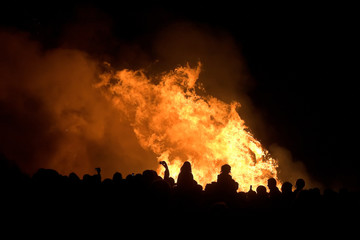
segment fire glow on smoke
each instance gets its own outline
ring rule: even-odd
[[[134,71],[125,69],[120,71],[108,71],[100,76],[101,81],[96,85],[114,106],[122,112],[130,121],[141,146],[145,149],[149,149],[158,155],[158,160],[167,162],[170,172],[170,176],[176,180],[181,166],[186,160],[192,164],[192,170],[195,180],[204,187],[208,183],[215,181],[222,165],[228,163],[232,168],[231,173],[233,178],[239,183],[239,190],[247,191],[250,186],[267,185],[268,178],[273,177],[277,179],[277,161],[270,156],[267,150],[263,149],[259,141],[255,139],[248,129],[236,110],[241,105],[237,102],[228,104],[212,96],[200,96],[196,91],[203,91],[201,84],[197,83],[201,68],[201,62],[197,67],[181,66],[175,69],[152,78],[146,76],[142,70]],[[159,165],[158,174],[163,174],[163,167]]]

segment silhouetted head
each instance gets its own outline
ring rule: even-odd
[[[103,180],[102,184],[106,186],[109,186],[113,184],[113,180],[109,178],[107,178]]]
[[[305,184],[305,181],[302,179],[297,179],[296,184],[296,189],[300,190],[304,188]]]
[[[122,174],[118,172],[117,172],[113,174],[113,181],[116,183],[118,183],[122,181]]]
[[[79,183],[81,181],[79,177],[73,172],[69,174],[69,179],[71,183]]]
[[[182,166],[180,171],[183,172],[191,172],[191,166],[190,162],[186,161],[185,161],[183,165],[184,166]]]
[[[252,190],[252,185],[250,185],[250,188],[248,192],[246,193],[247,199],[251,200],[255,199],[257,194],[256,193],[256,192]]]
[[[175,182],[174,178],[170,177],[169,176],[168,182],[172,188],[175,184]]]
[[[256,189],[257,195],[260,196],[265,196],[267,192],[266,191],[266,187],[262,185],[259,185]]]
[[[152,182],[150,186],[150,191],[153,197],[158,201],[166,200],[169,196],[171,191],[171,187],[170,186],[166,181],[162,180],[157,180],[153,182]]]
[[[90,180],[91,176],[88,174],[84,174],[83,177],[82,181],[86,183],[88,183]]]
[[[276,187],[276,180],[274,178],[270,178],[269,180],[268,178],[268,185],[269,189],[271,189],[275,187]]]
[[[226,164],[225,164],[223,165],[222,165],[221,169],[221,173],[228,174],[231,172],[231,168],[230,165]]]
[[[281,190],[283,194],[291,193],[292,191],[292,184],[289,182],[284,182],[282,185]]]
[[[157,175],[156,171],[152,170],[145,170],[142,175],[145,181],[149,183],[150,183],[158,179],[158,175]]]

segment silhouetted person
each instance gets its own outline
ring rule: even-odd
[[[144,170],[142,176],[143,182],[145,185],[147,187],[153,183],[153,182],[158,180],[162,180],[162,178],[158,176],[156,171],[152,170]]]
[[[169,176],[171,175],[170,174],[168,166],[166,162],[164,161],[160,161],[159,164],[163,165],[163,166],[165,169],[164,176],[164,180],[171,186],[169,187],[173,187],[175,184],[175,182],[173,178]]]
[[[122,175],[121,173],[117,172],[113,174],[113,180],[114,184],[119,185],[121,184],[123,180]]]
[[[256,189],[256,198],[253,200],[257,201],[255,202],[256,206],[257,207],[261,209],[268,208],[269,206],[269,199],[267,191],[265,186],[261,185],[259,185]]]
[[[57,171],[52,169],[47,169],[41,168],[32,176],[32,180],[38,185],[46,186],[50,187],[48,189],[55,187],[58,187],[62,182],[62,177]]]
[[[71,184],[79,184],[81,181],[79,177],[73,172],[69,174],[69,180]]]
[[[250,202],[255,200],[257,195],[256,196],[256,192],[254,190],[253,192],[252,185],[250,185],[250,189],[249,190],[246,194],[247,200],[250,201]]]
[[[178,177],[177,182],[177,186],[179,190],[192,190],[197,184],[198,183],[194,180],[193,176],[190,162],[186,161],[181,168]]]
[[[289,196],[293,194],[292,189],[292,184],[289,182],[285,182],[282,184],[281,191],[283,196]]]
[[[109,178],[105,178],[102,182],[101,184],[104,186],[109,187],[107,186],[112,186],[113,184],[113,180]]]
[[[231,170],[231,169],[230,165],[226,164],[221,167],[221,173],[218,175],[217,180],[217,186],[220,193],[228,195],[232,195],[235,194],[238,188],[238,183],[234,180],[232,178],[230,174]]]
[[[270,199],[273,200],[279,200],[281,196],[281,192],[280,191],[277,187],[277,183],[275,179],[274,178],[270,178],[269,180],[268,178],[268,187],[270,191],[269,194]]]
[[[259,185],[256,190],[258,200],[259,199],[267,198],[268,196],[266,189],[266,187],[262,185]]]
[[[283,207],[289,207],[293,201],[295,197],[294,193],[292,191],[292,184],[289,182],[285,182],[282,184],[281,191],[281,198]]]
[[[167,163],[164,161],[160,161],[159,164],[161,164],[165,169],[164,176],[164,180],[167,181],[169,179],[170,175]]]
[[[169,184],[164,180],[163,179],[159,179],[155,181],[150,185],[150,200],[151,200],[153,205],[160,207],[161,206],[163,207],[167,204],[170,197],[171,192],[171,188]]]
[[[96,168],[94,169],[98,172],[97,173],[96,175],[92,175],[92,176],[88,174],[85,174],[83,177],[82,183],[86,185],[92,186],[95,185],[100,185],[101,183],[101,177],[100,172],[101,174],[101,170],[100,168]]]
[[[101,181],[101,168],[98,167],[94,169],[97,171],[97,175],[94,176],[96,176],[95,179],[96,177],[96,182],[99,183],[101,183],[102,179]]]
[[[82,179],[82,183],[86,184],[90,184],[91,182],[91,176],[88,174],[84,174]]]
[[[298,197],[300,193],[303,189],[305,186],[305,181],[302,179],[297,179],[296,184],[295,183],[296,188],[294,192],[295,196]]]

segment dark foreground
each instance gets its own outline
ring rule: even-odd
[[[259,228],[263,225],[270,225],[277,229],[281,229],[285,224],[295,228],[306,228],[327,223],[336,224],[358,223],[360,204],[360,196],[358,192],[351,192],[343,189],[338,192],[328,189],[321,193],[319,189],[309,189],[294,182],[297,189],[291,188],[291,183],[284,183],[281,189],[270,189],[262,187],[246,192],[235,192],[232,187],[215,183],[208,184],[204,190],[198,185],[186,186],[176,185],[172,179],[159,177],[154,170],[146,170],[141,174],[129,175],[124,179],[120,173],[115,173],[112,179],[101,179],[100,170],[94,175],[86,175],[81,179],[75,174],[64,176],[51,169],[41,169],[31,177],[23,174],[15,168],[7,166],[2,166],[1,179],[2,217],[8,225],[33,225],[43,224],[47,225],[68,224],[75,226],[83,225],[97,227],[109,224],[114,224],[121,228],[124,222],[131,226],[153,225],[169,229],[176,227],[197,226],[211,224],[230,224],[240,227],[245,225]]]

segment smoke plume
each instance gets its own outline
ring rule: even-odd
[[[279,145],[274,143],[270,147],[269,149],[274,157],[277,159],[279,165],[278,170],[278,176],[280,180],[284,182],[287,181],[291,183],[295,186],[296,180],[300,178],[304,179],[306,184],[306,188],[315,188],[313,187],[324,188],[321,184],[313,179],[308,173],[305,166],[302,161],[297,161],[293,157],[290,151],[283,147]]]
[[[17,34],[1,32],[0,37],[0,100],[0,110],[1,114],[0,123],[0,150],[7,158],[16,162],[23,171],[31,174],[40,167],[53,168],[64,174],[74,171],[79,174],[90,173],[94,172],[93,168],[102,167],[105,176],[109,176],[116,171],[120,171],[124,173],[154,167],[149,159],[154,158],[151,154],[143,150],[138,144],[133,132],[117,111],[113,109],[98,91],[92,86],[96,83],[99,72],[98,63],[84,52],[78,50],[58,49],[44,51],[38,43],[29,40],[27,34]]]

